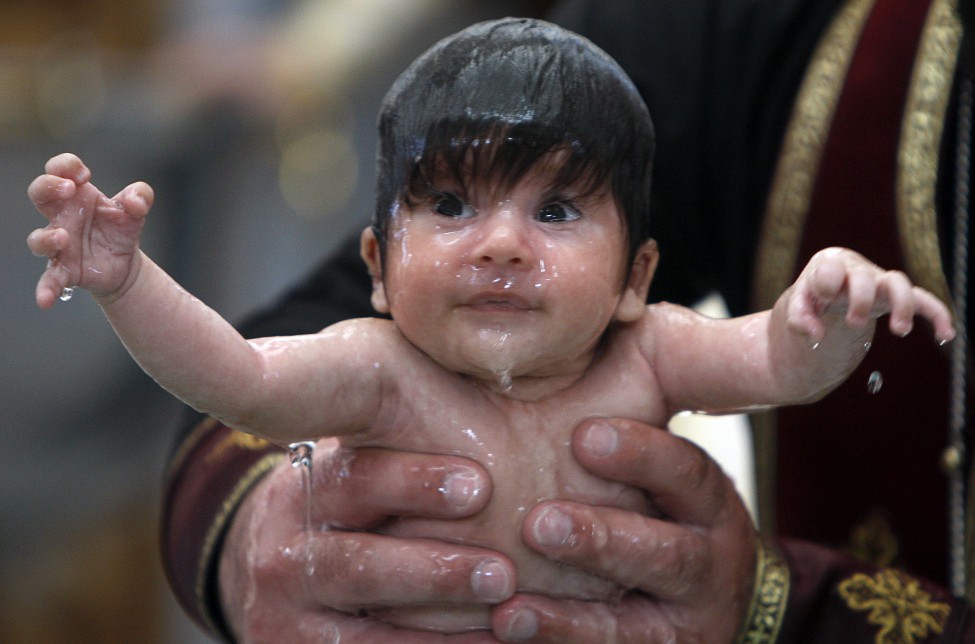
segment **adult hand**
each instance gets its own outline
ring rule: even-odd
[[[219,580],[224,617],[240,641],[369,641],[432,642],[443,636],[402,630],[360,615],[366,609],[422,606],[432,604],[496,604],[510,597],[515,589],[515,571],[510,561],[497,553],[429,540],[411,540],[353,531],[376,527],[389,516],[419,515],[434,518],[458,518],[480,511],[490,495],[490,476],[474,462],[462,458],[395,452],[375,449],[335,450],[332,441],[322,440],[314,452],[310,498],[302,490],[301,476],[286,461],[271,472],[248,496],[239,509],[228,532],[219,563]],[[443,641],[495,641],[488,632],[444,637]],[[305,530],[307,516],[313,530]]]
[[[504,641],[555,642],[635,642],[662,641],[728,642],[734,639],[751,597],[756,563],[757,532],[729,477],[699,447],[665,431],[622,419],[601,419],[582,422],[573,435],[573,449],[579,461],[594,474],[642,488],[663,516],[654,518],[620,510],[555,500],[539,504],[525,517],[523,537],[529,546],[553,559],[589,570],[633,589],[616,605],[553,600],[542,596],[519,594],[495,609],[492,623],[495,633]]]

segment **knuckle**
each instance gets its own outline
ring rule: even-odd
[[[661,579],[666,580],[663,585],[668,595],[673,596],[684,596],[690,593],[696,588],[706,566],[701,545],[696,538],[682,538],[661,545],[658,551],[657,563]]]
[[[256,588],[273,587],[289,576],[291,567],[288,561],[287,548],[280,552],[266,553],[251,555],[251,574]]]
[[[699,447],[695,446],[691,457],[683,460],[679,465],[678,474],[683,484],[682,486],[689,496],[704,489],[711,487],[721,487],[712,485],[715,465]]]
[[[328,539],[325,552],[318,556],[313,568],[302,571],[315,586],[315,595],[323,599],[325,604],[335,609],[343,611],[354,611],[360,608],[360,598],[375,590],[375,580],[371,572],[371,567],[363,558],[357,542],[341,538]]]

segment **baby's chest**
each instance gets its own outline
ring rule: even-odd
[[[416,392],[404,402],[406,407],[396,414],[403,422],[387,434],[391,439],[390,447],[412,451],[450,454],[472,458],[487,468],[494,482],[496,499],[516,507],[552,498],[571,498],[585,502],[616,505],[620,503],[620,486],[595,477],[579,465],[572,453],[573,430],[585,419],[604,417],[623,417],[652,423],[657,421],[657,410],[644,392],[627,391],[619,382],[616,390],[595,395],[534,403],[507,403],[476,396],[459,396],[453,391],[430,388],[423,392]]]

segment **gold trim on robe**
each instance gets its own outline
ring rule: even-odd
[[[839,11],[815,51],[793,109],[771,187],[759,243],[753,287],[753,309],[758,310],[770,308],[793,279],[819,166],[833,116],[860,36],[875,0],[849,0]],[[898,152],[896,186],[897,227],[907,270],[914,282],[946,301],[951,301],[941,259],[935,203],[940,146],[961,35],[956,0],[933,0],[923,29],[909,87]],[[757,493],[760,523],[764,534],[775,534],[775,508],[776,444],[773,412],[752,416],[756,466],[759,472]],[[969,580],[975,566],[968,552]]]

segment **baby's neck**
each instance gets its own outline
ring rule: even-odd
[[[487,390],[500,397],[520,402],[539,402],[554,397],[568,390],[584,377],[593,360],[593,356],[589,356],[584,365],[555,374],[534,374],[512,376],[511,371],[502,371],[486,376],[469,376],[477,386]]]

